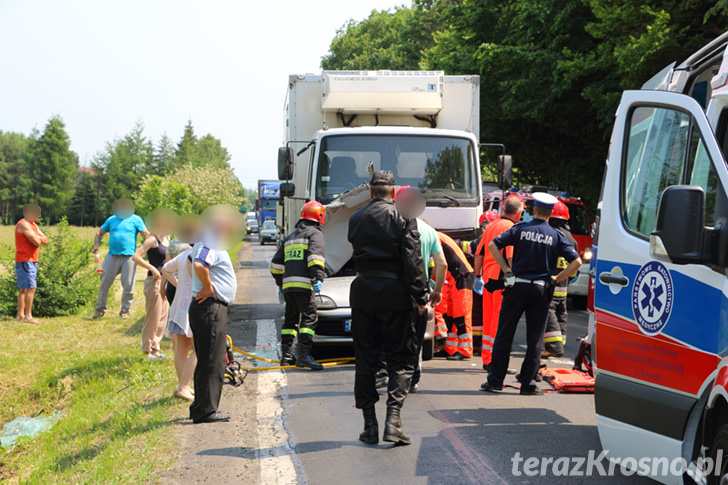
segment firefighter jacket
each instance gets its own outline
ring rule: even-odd
[[[569,229],[568,223],[559,219],[552,219],[549,220],[550,225],[555,228],[564,235],[573,248],[578,252],[578,245],[571,233]],[[568,294],[568,286],[570,278],[566,278],[556,284],[553,297],[556,298],[566,298]],[[568,266],[568,262],[562,255],[558,259],[555,272],[557,274]]]
[[[284,293],[293,292],[309,292],[313,290],[312,283],[318,280],[324,281],[325,273],[325,247],[324,238],[318,223],[303,219],[298,221],[294,231],[288,235],[273,257],[270,266],[270,270],[278,286],[282,288]]]
[[[399,213],[391,200],[373,199],[365,206],[357,210],[349,219],[348,238],[353,247],[353,259],[357,273],[357,277],[352,284],[350,294],[350,303],[352,307],[378,308],[384,310],[407,310],[412,308],[413,302],[424,306],[428,300],[429,288],[420,246],[420,238],[415,219],[405,219]]]

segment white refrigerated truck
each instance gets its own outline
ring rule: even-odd
[[[285,115],[285,146],[278,151],[279,178],[287,182],[280,187],[283,204],[282,233],[290,232],[298,219],[301,207],[307,200],[317,200],[327,205],[328,213],[323,229],[326,242],[326,262],[328,277],[324,284],[319,303],[319,326],[316,339],[317,343],[350,341],[349,285],[355,274],[351,259],[352,249],[347,240],[348,217],[368,201],[369,163],[373,164],[373,170],[388,169],[394,172],[398,186],[409,185],[423,192],[428,205],[423,216],[432,226],[457,238],[470,238],[474,235],[482,209],[482,193],[480,173],[478,136],[479,124],[479,76],[447,76],[438,71],[326,71],[321,74],[293,75],[289,77]]]

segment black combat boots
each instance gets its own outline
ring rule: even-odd
[[[383,440],[388,442],[392,442],[396,445],[409,445],[411,441],[410,437],[405,434],[402,425],[400,415],[400,406],[388,406],[385,426]]]
[[[364,419],[364,430],[360,433],[359,438],[361,441],[367,444],[377,444],[379,440],[378,435],[378,421],[377,423],[375,408],[373,407],[362,410]]]
[[[296,360],[293,354],[293,342],[295,337],[292,335],[281,335],[281,358],[280,365],[285,366],[296,365]]]
[[[296,367],[305,367],[314,370],[322,370],[323,366],[315,361],[311,354],[313,343],[313,338],[310,334],[302,333],[304,334],[299,333],[298,342],[298,357],[296,361]]]

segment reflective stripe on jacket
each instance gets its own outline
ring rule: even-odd
[[[324,255],[325,245],[323,236],[318,223],[306,220],[300,220],[292,233],[288,235],[274,255],[270,265],[270,271],[279,287],[285,292],[290,291],[312,291],[312,282],[325,279],[325,260]]]

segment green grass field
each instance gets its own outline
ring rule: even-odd
[[[14,235],[15,225],[0,225],[0,259],[14,257],[15,245]],[[88,227],[70,226],[75,235],[79,238],[92,242],[95,234],[98,228],[94,227]],[[40,229],[48,235],[53,232],[54,226],[46,226],[40,225]],[[108,250],[108,236],[106,236],[102,242],[102,249]]]
[[[42,319],[40,326],[17,322],[14,318],[0,318],[0,416],[0,425],[18,417],[47,416],[61,410],[62,416],[50,430],[32,439],[24,439],[10,451],[0,450],[0,483],[158,483],[157,472],[168,467],[175,458],[175,438],[169,426],[186,414],[187,402],[174,399],[172,395],[176,382],[172,358],[149,362],[141,351],[140,332],[144,314],[143,281],[147,272],[137,269],[134,302],[129,320],[118,317],[120,289],[118,280],[111,289],[106,317],[92,321],[94,299],[75,316]],[[13,226],[0,226],[0,257],[11,257],[14,249]],[[72,227],[78,237],[92,240],[95,228]],[[169,340],[163,340],[162,351],[171,357],[172,353]],[[234,262],[243,241],[229,251]],[[108,248],[101,248],[102,257]]]
[[[0,356],[0,424],[21,416],[50,415],[60,409],[62,416],[52,429],[32,439],[23,441],[10,451],[0,450],[0,483],[156,483],[156,472],[167,467],[173,459],[174,438],[170,432],[170,424],[185,412],[188,403],[174,399],[172,395],[176,382],[172,359],[149,362],[141,351],[140,330],[144,314],[142,284],[146,272],[138,271],[131,317],[125,321],[117,316],[119,301],[119,284],[114,285],[115,296],[110,296],[107,316],[99,320],[91,320],[93,302],[77,316],[43,319],[40,326],[25,324],[9,318],[0,321],[0,341],[4,342]],[[171,356],[169,340],[162,343],[163,352]]]

